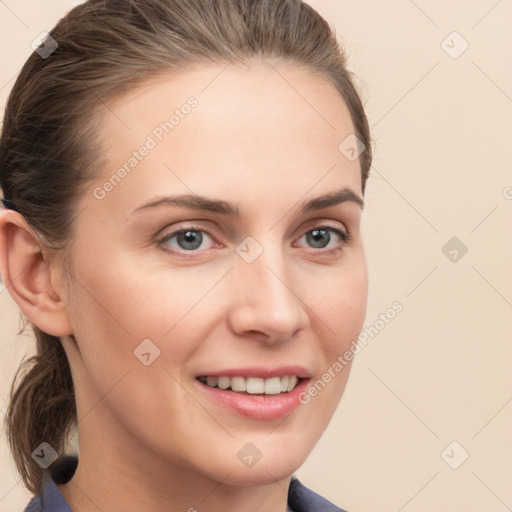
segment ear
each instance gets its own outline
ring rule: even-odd
[[[61,299],[63,288],[56,290],[55,285],[61,282],[62,273],[58,266],[57,261],[51,268],[43,250],[43,244],[33,229],[27,223],[22,215],[12,210],[0,210],[0,265],[1,277],[12,297],[28,320],[43,331],[51,335],[60,336],[71,334],[72,328],[68,316],[65,303]]]

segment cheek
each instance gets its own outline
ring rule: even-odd
[[[157,425],[168,425],[170,416],[177,429],[165,434],[169,446],[180,446],[188,424],[205,423],[201,410],[180,385],[184,378],[190,356],[200,345],[200,341],[206,338],[206,319],[200,319],[195,310],[205,312],[198,302],[211,285],[210,280],[196,280],[193,287],[187,276],[177,272],[153,273],[124,264],[122,260],[113,258],[92,269],[82,266],[75,276],[73,319],[74,335],[78,342],[85,372],[81,377],[84,411],[97,402],[106,408],[94,407],[94,414],[87,414],[87,421],[93,422],[96,416],[103,412],[107,417],[115,417],[115,422],[123,425],[140,438],[150,439]],[[189,319],[193,320],[195,328],[191,329]],[[152,417],[151,425],[145,420]]]
[[[340,268],[338,272],[333,272],[324,279],[322,288],[316,293],[311,295],[311,304],[320,321],[322,321],[331,335],[325,338],[329,353],[341,351],[355,339],[362,329],[366,313],[368,280],[364,259],[360,258]]]
[[[165,370],[169,371],[178,381],[182,381],[187,370],[187,363],[211,332],[212,324],[220,319],[218,290],[209,294],[226,270],[219,266],[205,271],[191,267],[178,269],[164,268],[147,268],[142,264],[136,265],[125,255],[118,257],[114,255],[104,259],[92,268],[87,263],[75,265],[74,307],[71,315],[75,337],[79,344],[86,371],[96,393],[103,395],[128,371],[132,372],[128,380],[136,379],[138,385],[131,395],[135,398],[149,386],[151,391],[156,386],[171,390],[176,384]],[[151,361],[150,366],[144,366],[144,359]],[[152,371],[159,367],[161,372]]]
[[[201,300],[222,276],[223,268],[198,269],[193,267],[173,268],[161,261],[146,263],[143,257],[138,259],[129,254],[111,254],[93,267],[86,265],[77,265],[75,293],[77,306],[74,311],[75,316],[87,322],[89,332],[93,326],[104,331],[118,330],[134,340],[147,338],[152,336],[159,338],[166,336]]]

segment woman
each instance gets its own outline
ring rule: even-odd
[[[303,486],[293,475],[323,433],[342,395],[349,371],[336,371],[337,357],[349,348],[362,327],[366,308],[367,278],[360,228],[364,192],[371,162],[370,138],[366,117],[335,36],[320,15],[299,0],[149,0],[90,0],[65,16],[23,67],[7,103],[1,142],[1,181],[5,207],[0,216],[0,258],[3,281],[37,336],[37,355],[13,386],[6,427],[14,459],[26,487],[35,494],[27,511],[214,511],[221,510],[272,511],[341,510]],[[66,453],[66,445],[76,427],[79,455]]]

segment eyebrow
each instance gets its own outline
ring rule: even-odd
[[[224,200],[218,200],[196,195],[181,195],[179,196],[167,196],[155,199],[138,207],[132,212],[134,214],[152,208],[162,206],[176,206],[191,209],[202,210],[229,216],[240,217],[238,206]],[[346,202],[351,202],[355,203],[362,209],[364,205],[364,200],[349,188],[345,188],[320,196],[309,201],[301,207],[300,213],[304,213],[327,208]]]
[[[362,210],[364,206],[364,200],[349,188],[343,188],[343,189],[329,193],[308,201],[301,209],[301,213],[327,208],[345,202],[352,202],[357,204]]]

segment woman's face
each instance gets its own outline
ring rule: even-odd
[[[202,67],[162,77],[103,107],[100,136],[106,165],[80,198],[71,254],[66,303],[78,352],[65,345],[71,363],[77,394],[81,455],[113,453],[141,469],[177,467],[232,484],[270,483],[288,476],[300,466],[325,429],[341,397],[351,364],[340,369],[336,364],[362,329],[366,306],[367,278],[360,228],[362,190],[359,164],[346,149],[355,132],[343,98],[328,80],[291,65],[254,63],[251,67]],[[316,397],[306,391],[320,379]],[[330,370],[330,379],[321,376]]]

